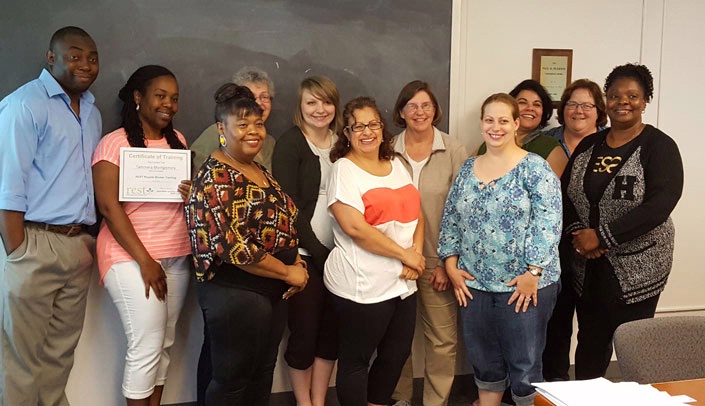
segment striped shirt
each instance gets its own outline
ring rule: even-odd
[[[123,202],[122,206],[140,240],[152,258],[158,259],[182,256],[191,254],[189,238],[184,217],[183,203],[137,202]],[[106,222],[102,221],[96,243],[97,259],[101,281],[112,265],[117,262],[135,260],[122,247],[116,240],[108,228]],[[130,147],[123,127],[104,136],[99,143],[93,155],[92,166],[101,161],[106,161],[120,167],[120,147]],[[144,140],[148,148],[170,148],[165,138],[158,140]],[[187,145],[184,137],[181,133],[176,132],[182,143]]]

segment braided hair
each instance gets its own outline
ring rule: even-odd
[[[145,139],[141,121],[136,110],[137,105],[134,100],[134,92],[137,91],[141,94],[144,95],[152,80],[158,77],[165,76],[170,76],[176,79],[173,73],[164,67],[156,65],[147,65],[139,68],[131,75],[127,82],[119,92],[118,96],[124,103],[121,114],[121,125],[126,131],[128,141],[131,147],[146,147]],[[161,130],[162,135],[164,136],[171,149],[186,149],[175,133],[172,121],[167,126]]]

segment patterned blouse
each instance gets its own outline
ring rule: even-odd
[[[560,274],[558,250],[562,224],[562,201],[559,181],[545,160],[530,152],[508,173],[486,184],[476,177],[473,170],[476,157],[469,158],[460,170],[448,196],[441,223],[438,252],[440,258],[445,259],[454,255],[458,255],[458,268],[465,270],[477,279],[466,282],[469,288],[497,293],[514,291],[515,287],[506,286],[513,278],[526,272],[529,264],[543,268],[543,274],[539,280],[539,289],[557,281]]]
[[[280,250],[296,248],[298,244],[295,227],[298,211],[293,201],[280,187],[274,178],[258,163],[271,186],[266,188],[261,188],[235,169],[209,156],[194,179],[188,203],[185,208],[187,222],[196,272],[196,279],[200,282],[212,279],[218,267],[210,266],[224,262],[236,265],[252,264],[262,261],[267,254],[275,254]]]

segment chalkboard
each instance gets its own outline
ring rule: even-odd
[[[10,0],[0,15],[0,99],[22,84],[37,77],[45,63],[45,54],[51,34],[57,29],[67,25],[76,25],[89,32],[97,44],[100,56],[100,74],[92,89],[103,116],[103,132],[107,133],[118,127],[121,103],[117,98],[117,92],[136,68],[148,64],[164,65],[175,73],[180,86],[180,104],[174,125],[192,142],[213,120],[213,92],[241,67],[251,65],[267,71],[275,83],[276,94],[271,115],[267,123],[268,132],[276,137],[290,126],[298,85],[303,78],[317,74],[329,76],[337,85],[341,94],[341,106],[351,98],[362,95],[375,97],[393,133],[398,131],[391,122],[391,110],[401,87],[411,80],[420,79],[431,83],[444,112],[448,109],[450,68],[451,1],[405,0],[201,0],[122,0]],[[447,131],[447,117],[438,126]]]

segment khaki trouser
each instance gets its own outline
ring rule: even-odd
[[[417,294],[418,298],[417,308],[421,318],[424,337],[424,352],[425,358],[424,377],[423,406],[447,405],[455,374],[455,368],[458,336],[457,317],[458,305],[451,286],[443,292],[435,291],[429,282],[433,271],[428,268],[417,281],[418,290]],[[412,359],[414,355],[413,351],[403,369],[402,374],[392,397],[398,400],[411,400],[413,389],[413,376]]]
[[[0,351],[0,406],[63,406],[69,404],[64,391],[73,363],[75,348],[82,330],[86,304],[87,291],[94,255],[95,239],[86,233],[70,237],[42,230],[32,225],[25,225],[25,241],[8,256],[0,246],[0,317],[2,324],[2,331]]]

